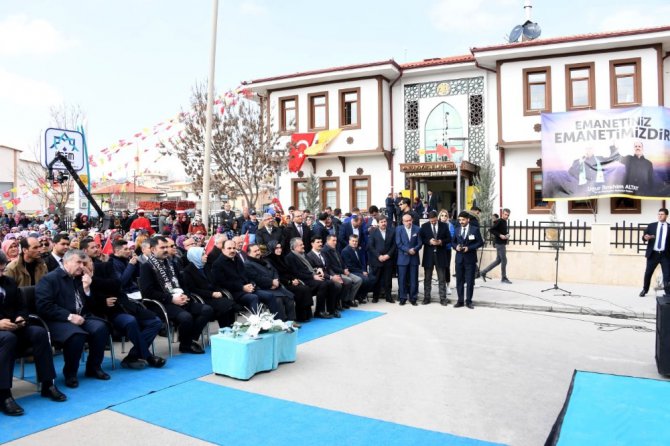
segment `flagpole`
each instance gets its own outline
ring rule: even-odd
[[[204,157],[202,203],[202,217],[205,228],[209,228],[210,183],[211,167],[211,142],[213,119],[214,85],[216,50],[217,23],[218,21],[218,0],[212,0],[212,24],[209,77],[208,82],[208,89],[206,113],[205,150]]]

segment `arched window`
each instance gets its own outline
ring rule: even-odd
[[[454,107],[445,102],[441,102],[431,111],[426,120],[424,130],[424,162],[448,161],[447,152],[444,148],[455,147],[460,150],[464,150],[462,141],[454,142],[450,143],[449,138],[458,138],[464,136],[464,132],[463,123],[460,115]]]

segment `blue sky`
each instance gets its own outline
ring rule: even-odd
[[[212,6],[210,0],[179,1],[175,0],[1,0],[0,5],[0,143],[33,152],[42,131],[49,126],[48,107],[63,103],[79,105],[86,113],[89,149],[98,150],[187,109],[191,87],[198,81],[207,81]],[[411,1],[376,0],[325,2],[301,0],[220,0],[217,48],[216,87],[219,92],[239,86],[240,81],[312,69],[394,58],[398,62],[465,54],[471,46],[502,43],[513,26],[524,21],[523,0],[417,0]],[[670,5],[667,1],[643,0],[533,1],[533,19],[543,28],[542,38],[670,24]],[[117,161],[132,159],[134,152],[121,151]]]

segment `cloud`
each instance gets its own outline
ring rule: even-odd
[[[240,12],[245,15],[254,16],[263,16],[268,14],[269,12],[268,8],[257,3],[253,1],[245,1],[240,4]]]
[[[670,6],[664,6],[658,5],[651,11],[648,9],[635,8],[619,10],[610,15],[601,18],[598,27],[600,31],[613,31],[652,27],[658,26],[667,25],[667,18],[670,14]]]
[[[471,35],[496,33],[501,29],[512,28],[514,24],[524,23],[525,16],[518,0],[499,0],[495,2],[480,0],[438,0],[430,10],[430,19],[435,27],[439,30],[457,33],[467,33]]]
[[[47,107],[51,105],[62,103],[63,98],[60,92],[45,82],[26,78],[14,73],[9,72],[0,68],[0,102],[20,106],[30,106]]]
[[[52,26],[48,21],[41,19],[34,19],[30,20],[26,15],[13,15],[0,22],[0,55],[10,56],[25,55],[40,55],[57,53],[77,45],[77,41],[67,38],[57,29]]]

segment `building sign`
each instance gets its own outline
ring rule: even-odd
[[[55,157],[58,152],[62,153],[70,162],[75,170],[79,172],[85,168],[84,142],[84,137],[82,133],[77,131],[53,128],[50,128],[45,131],[44,155],[42,158],[42,166],[46,168]],[[58,162],[54,164],[53,168],[57,170],[65,170],[65,166],[62,163]]]
[[[413,178],[438,177],[451,176],[455,177],[458,173],[455,171],[434,171],[430,172],[407,172],[405,176],[409,178]]]
[[[631,108],[596,111],[592,110],[558,113],[543,113],[541,118],[542,140],[543,198],[549,201],[587,199],[601,197],[624,197],[650,199],[666,199],[670,194],[670,110],[663,107],[636,107]]]

